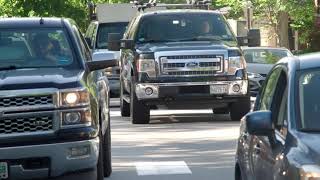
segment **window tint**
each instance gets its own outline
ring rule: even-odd
[[[275,69],[271,74],[268,79],[266,83],[265,84],[262,96],[261,97],[259,108],[261,110],[271,110],[271,108],[273,97],[275,92],[276,86],[281,70],[279,69]]]
[[[74,58],[67,34],[63,29],[57,29],[53,28],[51,29],[44,29],[12,30],[0,30],[0,61],[1,67],[7,66],[26,67],[54,67],[78,65]]]
[[[284,138],[285,136],[286,138],[288,125],[287,115],[288,111],[287,110],[287,89],[284,94],[281,102],[280,109],[278,115],[276,124],[276,128]]]
[[[187,14],[177,14],[150,16],[143,17],[140,24],[138,34],[135,40],[139,43],[151,42],[160,41],[190,41],[203,40],[224,41],[228,41],[235,42],[235,39],[225,20],[222,16],[216,14],[206,13],[191,13]]]
[[[290,55],[288,51],[280,49],[279,50],[275,49],[247,49],[243,50],[245,58],[247,63],[268,64],[274,64],[281,59]]]
[[[317,70],[313,70],[301,73],[298,84],[299,86],[299,100],[300,100],[299,104],[300,108],[299,109],[301,117],[300,116],[302,129],[307,130],[320,131],[320,119],[319,121],[320,114],[320,102],[319,98],[316,98],[319,96],[320,88],[320,69],[315,69]]]
[[[125,31],[128,24],[129,23],[125,22],[123,23],[116,23],[100,24],[99,26],[97,38],[96,48],[101,49],[107,49],[108,47],[108,34],[111,33],[119,33],[122,35],[123,35]]]

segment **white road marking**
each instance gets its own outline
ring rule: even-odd
[[[140,176],[155,175],[175,175],[188,174],[192,174],[192,172],[184,161],[163,161],[159,162],[136,162],[135,165],[137,172],[137,174]]]

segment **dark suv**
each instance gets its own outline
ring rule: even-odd
[[[8,18],[0,20],[0,135],[0,179],[41,179],[61,176],[72,173],[83,172],[95,172],[99,180],[111,174],[110,126],[109,109],[109,94],[108,81],[100,70],[117,64],[115,60],[96,61],[91,58],[91,54],[84,39],[73,21],[65,19],[51,18]]]
[[[241,122],[239,138],[237,143],[235,179],[238,180],[316,180],[320,179],[320,148],[319,144],[320,134],[320,123],[319,119],[320,111],[320,101],[317,97],[320,90],[320,53],[316,53],[297,57],[290,57],[280,60],[271,70],[260,92],[257,97],[254,109],[244,117]]]
[[[150,107],[157,105],[166,105],[170,108],[212,108],[215,113],[231,113],[231,120],[238,120],[250,110],[250,99],[248,82],[246,70],[246,64],[237,40],[231,30],[223,15],[219,12],[207,10],[189,10],[171,10],[142,13],[134,18],[129,25],[128,29],[124,36],[121,43],[121,57],[120,94],[121,112],[123,116],[131,116],[133,123],[143,124],[149,123],[150,117]],[[119,50],[118,42],[120,36],[112,33],[109,37],[109,49]],[[250,45],[257,45],[257,39],[261,38],[258,35],[256,39],[249,39]]]

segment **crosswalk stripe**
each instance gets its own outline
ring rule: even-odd
[[[192,174],[192,173],[187,164],[183,161],[161,161],[157,162],[136,162],[135,165],[137,172],[137,173],[140,176],[155,175],[175,175],[188,174]]]

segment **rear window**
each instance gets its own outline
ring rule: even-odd
[[[98,33],[97,38],[97,42],[96,47],[99,49],[108,49],[108,34],[111,33],[120,33],[122,36],[126,30],[126,28],[128,24],[127,22],[122,22],[124,23],[113,23],[103,24],[99,25]]]
[[[63,29],[40,29],[12,30],[8,30],[0,29],[0,67],[12,66],[21,67],[58,67],[73,66],[77,66],[77,62],[75,60],[73,56],[72,50],[65,32]]]
[[[290,54],[287,50],[277,49],[245,49],[247,50],[243,50],[245,58],[247,63],[268,64],[274,64],[282,58],[290,56]]]

